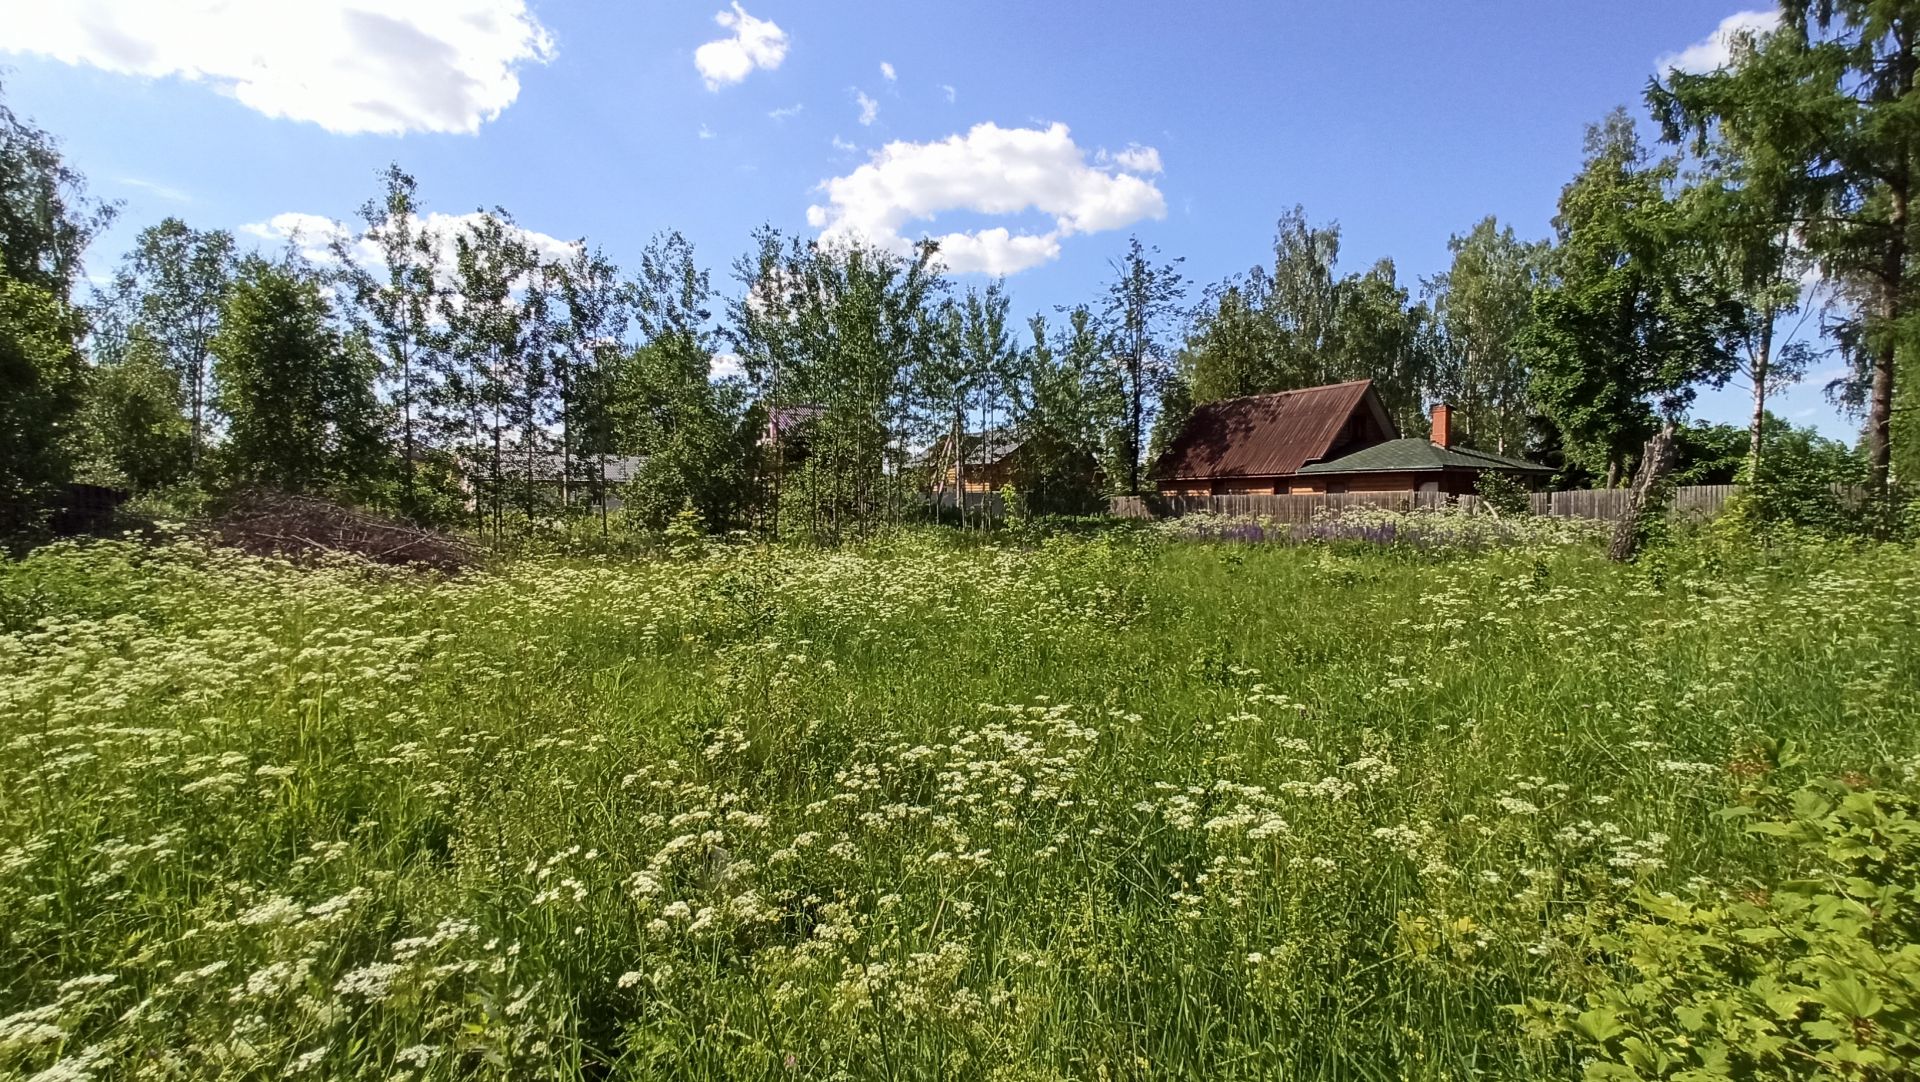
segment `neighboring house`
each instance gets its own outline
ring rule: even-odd
[[[647,460],[643,455],[574,455],[571,461],[571,477],[563,477],[569,464],[558,452],[537,452],[531,455],[520,451],[503,453],[500,464],[501,476],[509,486],[529,485],[547,504],[594,504],[593,493],[603,477],[607,486],[606,510],[620,510],[619,487],[634,480]],[[486,463],[475,463],[475,469],[463,471],[463,487],[471,493],[470,477],[485,477]]]
[[[769,446],[785,443],[791,444],[803,441],[805,427],[826,412],[824,406],[813,404],[795,404],[770,407],[768,411],[766,426],[759,439],[760,445]]]
[[[1549,468],[1522,460],[1452,446],[1449,406],[1434,406],[1430,438],[1400,438],[1369,379],[1320,387],[1231,399],[1199,405],[1157,464],[1158,491],[1166,495],[1200,495],[1435,491],[1456,495],[1473,493],[1479,473],[1492,471],[1508,474],[1532,485],[1552,474]]]
[[[1027,482],[1095,491],[1101,482],[1101,472],[1093,455],[1079,449],[1035,462],[1029,456],[1047,451],[1020,439],[1011,428],[999,427],[980,433],[964,433],[959,440],[961,460],[956,467],[952,436],[943,437],[930,448],[925,460],[932,470],[932,497],[940,506],[953,506],[961,490],[970,497],[986,493],[997,493],[1008,484],[1021,485],[1024,465]],[[1037,474],[1046,475],[1036,482]]]
[[[956,488],[971,494],[995,492],[1012,481],[1020,444],[1010,428],[990,428],[985,433],[965,433],[960,438],[961,461],[956,463],[952,436],[941,437],[928,452],[927,460],[933,468],[933,492],[940,502],[951,505]]]

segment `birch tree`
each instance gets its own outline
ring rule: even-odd
[[[1183,313],[1181,305],[1187,285],[1178,268],[1182,259],[1160,262],[1158,249],[1145,246],[1134,236],[1124,254],[1110,263],[1112,276],[1106,288],[1104,316],[1120,366],[1126,408],[1122,426],[1124,432],[1126,492],[1139,495],[1145,439],[1160,390],[1172,370],[1171,338],[1174,326]]]

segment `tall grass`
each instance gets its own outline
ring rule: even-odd
[[[0,1071],[35,1078],[1576,1078],[1575,1053],[1523,1035],[1508,1005],[1568,995],[1599,960],[1580,932],[1631,895],[1763,872],[1770,857],[1717,817],[1757,741],[1791,736],[1822,771],[1920,755],[1920,559],[1910,548],[1820,548],[1669,560],[1659,575],[1610,565],[1579,541],[1485,550],[1196,545],[1133,534],[958,549],[928,532],[834,554],[738,548],[655,562],[533,560],[442,583],[350,565],[303,570],[180,544],[55,546],[0,570]]]

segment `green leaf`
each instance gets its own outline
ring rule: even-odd
[[[1595,1008],[1580,1013],[1573,1021],[1573,1029],[1597,1043],[1604,1043],[1626,1032],[1626,1028],[1619,1023],[1616,1012],[1606,1008]]]
[[[1773,1011],[1775,1016],[1782,1020],[1791,1020],[1799,1015],[1806,1001],[1798,992],[1791,990],[1783,990],[1765,995],[1764,1001],[1769,1009]]]
[[[1881,1011],[1885,1005],[1880,996],[1851,977],[1838,977],[1822,983],[1816,997],[1824,1004],[1852,1018],[1870,1018]]]

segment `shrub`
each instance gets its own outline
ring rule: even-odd
[[[1688,895],[1642,893],[1624,923],[1594,939],[1605,958],[1599,978],[1577,1006],[1529,1004],[1521,1014],[1567,1036],[1590,1060],[1586,1079],[1791,1079],[1818,1078],[1913,1079],[1920,1073],[1920,790],[1910,782],[1882,789],[1861,778],[1821,778],[1791,792],[1765,786],[1723,815],[1747,822],[1750,833],[1784,850],[1784,875],[1731,890],[1700,890]]]
[[[1510,475],[1485,470],[1476,478],[1475,489],[1482,501],[1500,515],[1512,517],[1529,515],[1531,511],[1531,501],[1527,488]]]

